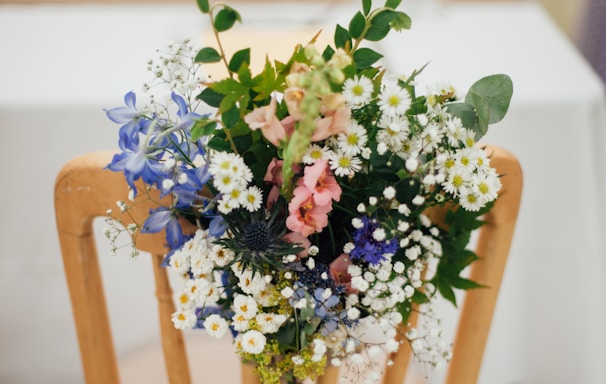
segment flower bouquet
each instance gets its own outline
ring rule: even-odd
[[[434,84],[423,95],[417,91],[417,78],[423,69],[407,74],[392,73],[379,65],[382,55],[374,50],[371,43],[411,26],[411,19],[398,8],[402,0],[388,0],[378,8],[366,0],[347,27],[336,25],[333,44],[320,49],[313,36],[307,44],[297,44],[286,63],[267,59],[260,74],[252,74],[250,47],[227,56],[221,43],[221,34],[242,20],[239,12],[227,5],[198,0],[200,11],[209,17],[218,45],[194,50],[192,42],[173,43],[147,66],[154,79],[145,86],[146,106],[137,108],[135,92],[127,92],[124,106],[106,110],[108,118],[119,125],[119,152],[106,168],[123,173],[130,188],[129,200],[117,203],[123,213],[156,190],[166,199],[143,222],[124,229],[109,214],[107,235],[114,242],[121,231],[130,231],[135,254],[137,233],[165,232],[168,249],[164,264],[185,278],[172,319],[176,328],[202,328],[215,338],[230,334],[241,358],[254,364],[263,384],[321,376],[327,364],[347,366],[345,376],[367,375],[372,381],[378,373],[367,369],[381,353],[386,355],[400,347],[408,347],[425,363],[437,366],[449,360],[449,348],[436,327],[406,328],[407,319],[413,310],[433,317],[432,304],[439,295],[455,303],[455,290],[475,288],[479,285],[462,276],[462,271],[478,257],[466,248],[471,232],[482,224],[481,215],[490,209],[500,190],[499,176],[490,165],[490,156],[477,143],[489,125],[504,117],[512,94],[511,80],[505,75],[487,76],[474,84],[463,99],[450,84]],[[427,212],[437,206],[447,209],[448,230],[433,224]],[[213,81],[203,76],[206,64],[223,63],[227,77]],[[400,345],[394,337],[403,330],[410,345]],[[137,189],[139,179],[146,187]]]

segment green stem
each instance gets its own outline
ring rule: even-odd
[[[233,78],[233,73],[230,71],[228,62],[227,61],[226,56],[221,40],[219,36],[219,32],[216,30],[214,22],[214,16],[213,14],[216,7],[225,5],[222,3],[216,3],[209,12],[209,16],[215,39],[217,43],[221,58],[228,72],[230,78]]]
[[[392,8],[386,7],[380,7],[370,12],[368,16],[365,19],[365,26],[360,36],[355,40],[351,50],[351,54],[353,54],[357,49],[362,41],[363,41],[366,34],[370,28],[371,26],[372,19],[379,13],[386,10],[393,10]]]

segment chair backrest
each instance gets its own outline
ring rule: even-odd
[[[57,226],[67,283],[70,294],[86,383],[119,383],[119,376],[93,231],[93,219],[105,216],[108,209],[115,206],[118,200],[123,200],[127,193],[127,184],[122,174],[102,169],[111,161],[112,152],[94,152],[76,158],[66,164],[57,176],[55,187],[55,206]],[[486,219],[487,224],[480,231],[477,252],[481,259],[473,265],[470,278],[491,288],[469,291],[462,307],[460,325],[458,330],[448,379],[448,383],[471,383],[476,382],[499,288],[513,234],[521,197],[522,181],[521,168],[514,156],[497,147],[489,147],[488,152],[492,154],[491,163],[502,175],[503,193]],[[171,315],[175,310],[172,292],[165,269],[160,265],[166,251],[163,233],[151,235],[139,235],[137,242],[138,249],[152,254],[165,363],[169,382],[183,384],[191,382],[183,334],[173,326]],[[409,348],[400,348],[399,352],[390,358],[396,363],[386,371],[384,384],[402,383],[409,360]],[[129,209],[131,220],[141,223],[154,206],[151,200]],[[242,365],[242,382],[248,384],[258,382],[250,366]],[[328,368],[326,375],[317,381],[322,384],[337,383],[338,369]],[[122,215],[124,227],[129,224],[129,215]]]

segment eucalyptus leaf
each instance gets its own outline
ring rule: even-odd
[[[195,58],[195,62],[200,63],[213,63],[218,62],[221,60],[221,56],[217,50],[211,47],[206,47],[201,49],[200,49]]]
[[[476,140],[480,138],[482,135],[479,131],[477,120],[477,116],[474,107],[469,104],[461,102],[456,103],[451,103],[446,105],[447,111],[453,115],[460,118],[462,123],[464,127],[473,130],[476,134]]]
[[[489,124],[493,124],[501,121],[506,114],[509,107],[513,91],[513,84],[509,76],[502,74],[497,74],[482,78],[472,85],[466,97],[465,102],[471,105],[475,108],[478,119],[478,131],[482,137],[487,131]]]

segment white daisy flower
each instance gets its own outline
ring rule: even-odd
[[[350,120],[348,127],[348,134],[339,134],[338,139],[338,147],[341,151],[347,155],[353,156],[361,153],[362,148],[366,145],[367,141],[367,134],[366,129],[359,124],[354,120]]]
[[[204,322],[204,327],[209,335],[216,338],[220,338],[224,336],[228,328],[227,321],[217,314],[212,314],[208,316]]]
[[[255,330],[250,330],[242,335],[241,345],[244,352],[253,354],[257,354],[261,353],[264,349],[266,343],[266,339],[264,335],[260,332]]]
[[[501,183],[499,178],[495,172],[488,173],[480,172],[472,177],[472,190],[476,195],[480,197],[482,204],[495,200],[497,198],[499,190],[501,189]]]
[[[330,167],[337,176],[349,176],[357,172],[361,169],[362,162],[359,158],[340,152],[334,153],[329,161]]]
[[[244,207],[250,212],[254,212],[260,209],[263,200],[262,191],[258,187],[254,186],[250,186],[243,194],[244,203]]]
[[[384,87],[379,96],[378,106],[383,113],[388,116],[397,116],[404,115],[410,107],[412,102],[411,97],[408,91],[395,84],[391,84]]]
[[[185,252],[181,249],[179,249],[170,256],[169,266],[178,273],[182,275],[188,272],[190,268],[190,258],[187,252]]]
[[[228,197],[225,197],[218,201],[217,209],[220,213],[225,214],[230,214],[232,210],[236,208],[233,201]]]
[[[370,101],[372,95],[373,87],[371,80],[364,76],[357,77],[357,75],[352,79],[347,79],[343,85],[343,92],[342,92],[347,104],[354,108],[358,108],[366,104]]]
[[[183,330],[184,329],[190,329],[196,324],[197,318],[194,308],[190,309],[181,308],[171,315],[171,319],[173,322],[175,328]]]
[[[328,159],[330,154],[330,152],[328,148],[324,146],[321,146],[317,144],[311,144],[308,148],[302,159],[303,163],[307,165],[314,164],[317,160]]]
[[[457,196],[467,190],[467,182],[470,177],[469,172],[464,168],[460,166],[455,166],[449,170],[446,180],[441,184],[446,192],[452,194],[453,196]]]

